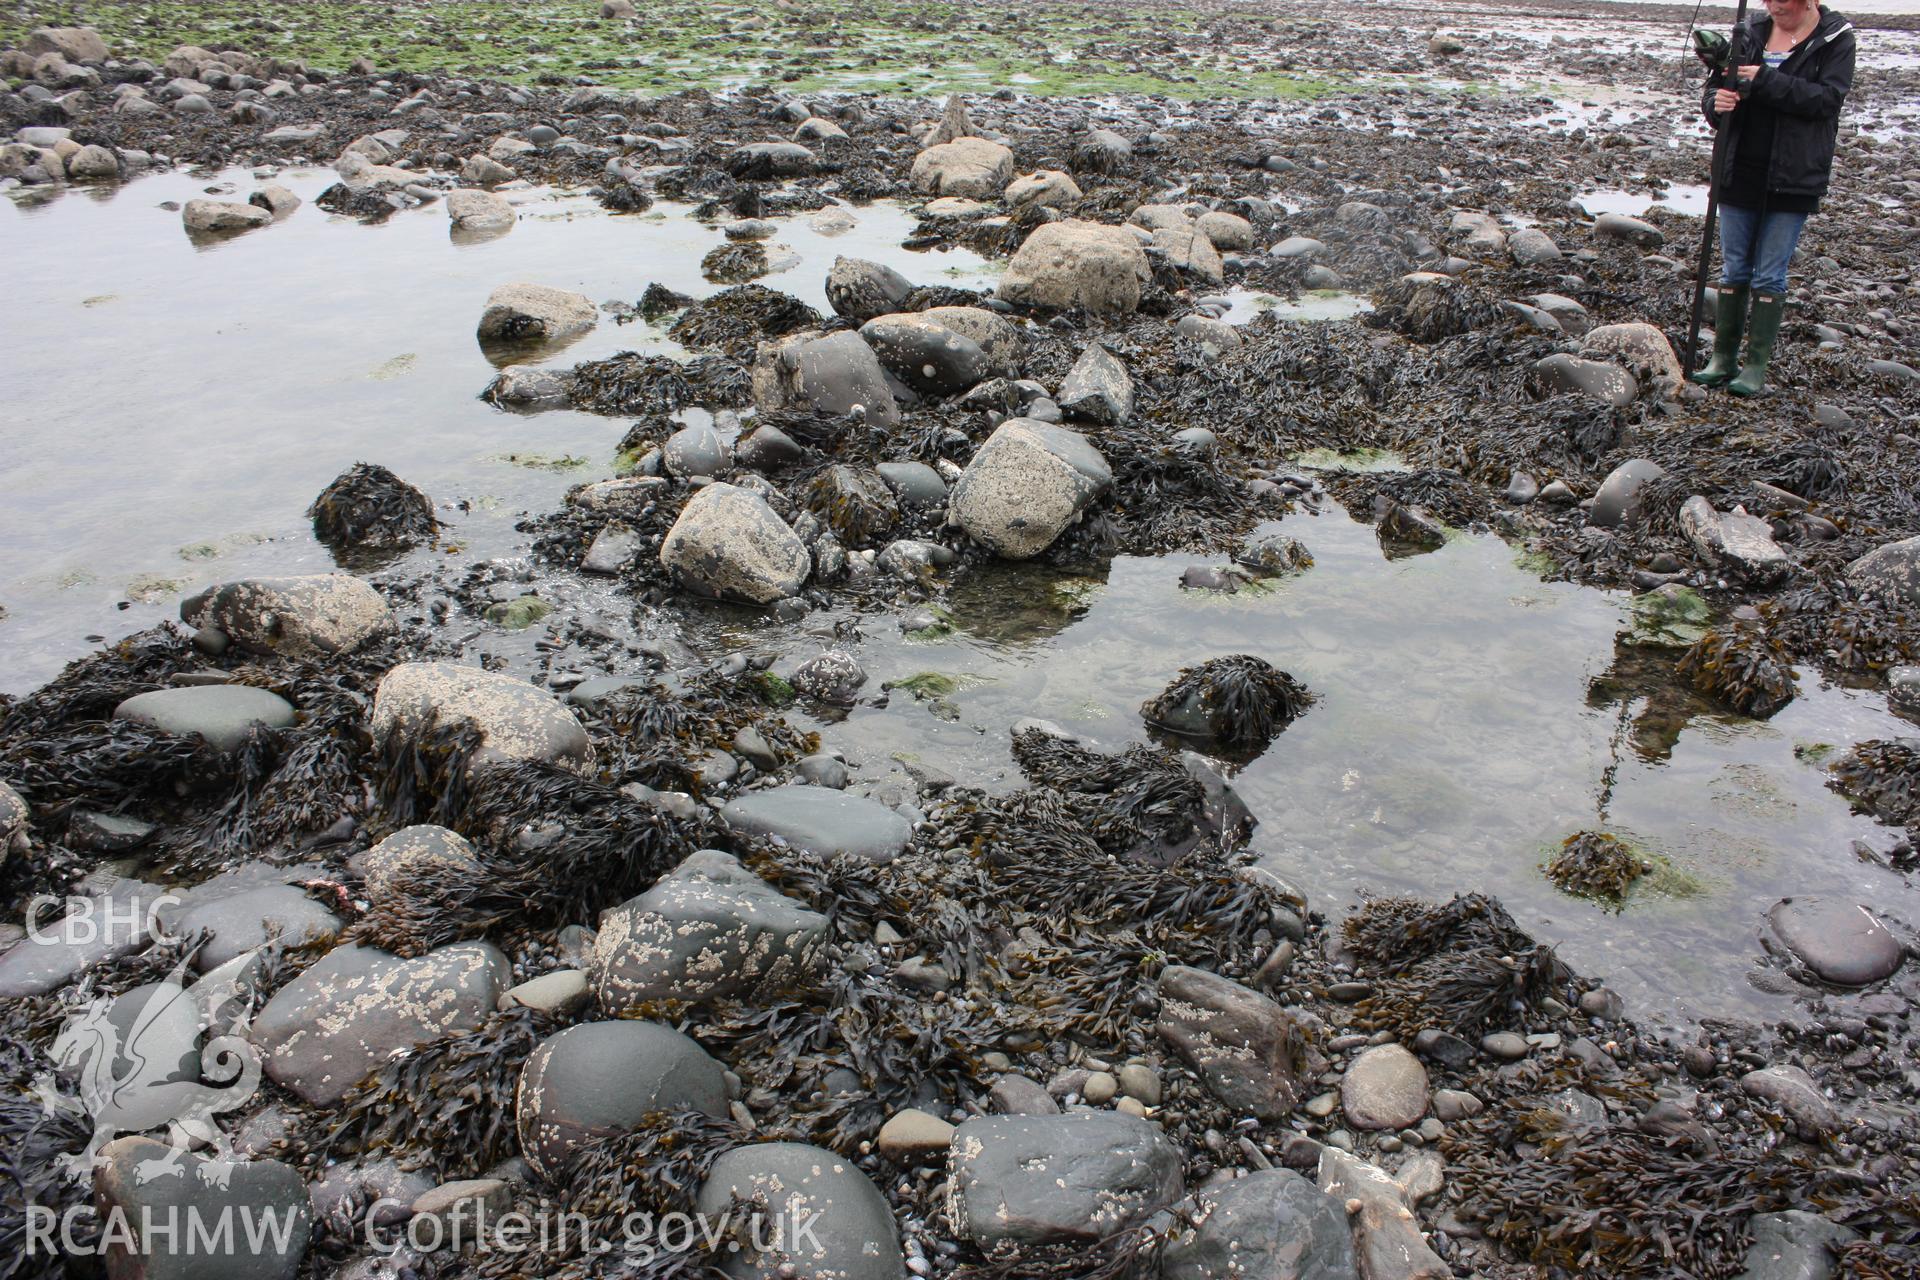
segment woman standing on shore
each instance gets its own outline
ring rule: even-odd
[[[1806,219],[1828,188],[1836,144],[1839,112],[1853,81],[1856,43],[1852,23],[1813,0],[1766,0],[1767,15],[1750,21],[1734,35],[1731,77],[1719,71],[1708,78],[1702,105],[1711,127],[1726,131],[1724,171],[1718,175],[1722,271],[1717,296],[1712,360],[1690,378],[1707,387],[1724,385],[1737,396],[1755,396],[1763,386],[1784,310],[1787,270]],[[1743,327],[1749,344],[1744,365],[1738,360]]]

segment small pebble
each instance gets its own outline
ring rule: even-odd
[[[1112,1100],[1118,1092],[1119,1087],[1116,1078],[1111,1074],[1103,1070],[1092,1072],[1087,1078],[1081,1092],[1085,1101],[1092,1105],[1098,1106],[1103,1105]]]

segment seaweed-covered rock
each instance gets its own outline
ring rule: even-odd
[[[479,730],[480,740],[470,764],[528,760],[550,762],[578,771],[590,769],[594,754],[586,732],[572,712],[550,694],[510,675],[449,663],[403,663],[389,670],[377,686],[370,725],[375,739],[384,743],[395,733],[418,733],[430,723],[447,725],[465,721]]]
[[[892,490],[876,471],[836,463],[819,473],[807,486],[801,498],[806,509],[823,520],[843,544],[852,548],[864,548],[883,538],[898,525],[900,512]]]
[[[892,268],[866,260],[837,256],[830,267],[825,286],[826,297],[835,313],[860,323],[897,311],[914,288],[908,280]]]
[[[1560,850],[1546,865],[1546,875],[1566,892],[1615,904],[1623,901],[1633,882],[1652,869],[1650,865],[1624,841],[1608,833],[1584,831],[1567,837]]]
[[[319,864],[279,866],[266,862],[253,862],[224,871],[184,892],[179,902],[161,908],[158,919],[170,936],[192,937],[204,932],[209,939],[195,956],[194,966],[204,973],[271,942],[292,948],[332,939],[342,926],[340,917],[305,892],[299,881],[327,877],[329,869]]]
[[[281,729],[294,723],[297,713],[292,704],[268,690],[233,683],[160,689],[130,697],[114,707],[114,719],[139,721],[171,734],[198,735],[218,750],[229,751],[241,745],[255,725]]]
[[[976,454],[951,491],[949,519],[998,555],[1010,559],[1027,559],[1046,549],[1084,508],[1112,485],[1112,471],[1100,453],[1079,433],[1032,419],[1020,418],[1002,423]]]
[[[1847,577],[1860,586],[1880,594],[1890,601],[1912,607],[1920,607],[1920,535],[1881,546],[1855,560],[1847,569]]]
[[[725,1273],[737,1280],[774,1280],[790,1276],[840,1280],[905,1280],[906,1270],[897,1227],[886,1199],[853,1162],[826,1149],[797,1143],[777,1142],[740,1145],[716,1158],[696,1198],[695,1209],[715,1220],[723,1219],[735,1202],[764,1203],[765,1220],[775,1233],[765,1250],[753,1249],[727,1255]]]
[[[4,867],[10,855],[26,853],[30,846],[30,809],[25,800],[10,786],[0,780],[0,869]]]
[[[1835,899],[1808,897],[1783,899],[1770,909],[1766,917],[1771,939],[1799,959],[1818,979],[1842,986],[1863,986],[1889,977],[1904,961],[1904,947],[1865,907]]]
[[[93,1186],[97,1208],[123,1227],[110,1254],[109,1275],[144,1280],[291,1280],[298,1274],[312,1234],[312,1218],[307,1190],[298,1172],[275,1160],[219,1161],[147,1137],[129,1136],[116,1139],[102,1148]],[[172,1235],[158,1233],[167,1223],[175,1227]]]
[[[1003,1246],[1088,1245],[1125,1230],[1179,1199],[1184,1191],[1179,1152],[1154,1122],[1117,1112],[1078,1112],[1059,1116],[991,1116],[968,1119],[954,1133],[949,1164],[952,1181],[951,1212],[958,1230],[984,1251]]]
[[[1096,341],[1085,348],[1062,382],[1056,400],[1066,417],[1107,425],[1123,425],[1131,417],[1134,399],[1133,381],[1124,364]]]
[[[575,379],[570,371],[541,368],[527,365],[509,365],[501,370],[481,397],[492,404],[530,411],[564,407],[570,403],[574,393]]]
[[[660,1024],[645,1021],[591,1022],[571,1027],[547,1039],[532,1051],[522,1069],[516,1104],[516,1127],[523,1155],[538,1174],[550,1179],[560,1174],[573,1151],[592,1140],[630,1131],[650,1112],[685,1109],[720,1117],[727,1112],[727,1092],[723,1068],[687,1036]]]
[[[701,271],[704,278],[714,283],[736,284],[756,279],[767,274],[772,267],[764,244],[750,242],[730,242],[717,247],[704,256],[701,262]]]
[[[1004,145],[976,137],[963,137],[927,148],[914,159],[909,179],[915,191],[940,196],[990,200],[998,197],[1012,178],[1013,152]]]
[[[1077,220],[1065,220],[1036,227],[1012,257],[998,288],[998,297],[1014,304],[1062,310],[1080,308],[1096,313],[1130,314],[1139,306],[1142,282],[1151,277],[1147,259],[1138,241],[1126,229]]]
[[[255,1017],[249,1037],[265,1052],[267,1075],[312,1105],[332,1106],[343,1100],[355,1085],[393,1057],[445,1037],[473,1030],[495,1009],[499,997],[511,984],[511,965],[494,946],[484,943],[463,943],[440,948],[414,960],[403,960],[376,949],[350,945],[335,948],[280,990]]]
[[[1235,751],[1262,751],[1283,728],[1305,711],[1313,699],[1307,689],[1291,676],[1253,655],[1230,655],[1183,669],[1166,690],[1143,705],[1141,714],[1148,723],[1186,737],[1215,741]]]
[[[687,503],[660,546],[659,561],[695,589],[705,594],[765,605],[798,592],[812,571],[811,556],[802,541],[757,493],[729,484],[715,483],[702,488]]]
[[[867,421],[889,428],[898,425],[899,413],[878,357],[858,333],[840,332],[825,336],[797,336],[760,350],[753,374],[754,401],[763,414],[798,405],[831,415],[863,414]]]
[[[778,836],[794,846],[827,857],[850,857],[877,863],[890,862],[907,844],[912,828],[904,816],[876,800],[822,787],[794,784],[746,793],[722,807],[721,814],[733,827],[754,834]]]
[[[1358,1280],[1344,1207],[1300,1174],[1286,1169],[1266,1169],[1198,1191],[1191,1199],[1192,1211],[1180,1214],[1186,1224],[1169,1237],[1162,1254],[1161,1280]]]
[[[775,993],[810,967],[813,952],[827,932],[827,918],[778,892],[728,853],[700,849],[647,891],[602,915],[590,970],[601,1009],[613,1016],[643,1016],[653,1008],[698,1005],[732,996]]]
[[[748,144],[737,148],[726,157],[725,164],[730,175],[737,180],[748,181],[803,176],[815,172],[819,160],[811,150],[794,142],[761,142]]]
[[[584,295],[556,288],[526,283],[517,283],[498,287],[490,296],[477,328],[477,336],[482,343],[526,343],[559,341],[590,331],[597,322],[598,312],[593,302]]]
[[[925,395],[945,397],[961,394],[990,375],[993,364],[980,345],[921,313],[881,315],[861,326],[860,334],[874,350],[882,365],[908,386]]]
[[[1313,557],[1303,544],[1292,538],[1278,534],[1268,534],[1252,538],[1233,554],[1234,562],[1262,577],[1278,577],[1303,572],[1313,566]]]
[[[1731,626],[1706,632],[1682,657],[1674,669],[1700,692],[1723,703],[1738,713],[1760,719],[1768,718],[1790,703],[1797,693],[1791,657],[1762,624],[1737,618]]]
[[[1302,1098],[1313,1066],[1304,1034],[1290,1013],[1265,995],[1216,974],[1184,965],[1169,965],[1159,978],[1160,1009],[1156,1030],[1200,1076],[1208,1091],[1228,1106],[1268,1122],[1284,1119]]]
[[[434,866],[455,874],[479,877],[484,872],[471,844],[461,835],[444,827],[427,824],[417,824],[395,831],[361,855],[356,863],[369,899],[377,904],[396,891],[397,887],[422,867]]]
[[[189,626],[218,629],[242,648],[297,658],[311,658],[350,652],[386,628],[392,618],[384,598],[366,581],[348,574],[333,573],[293,577],[249,579],[213,586],[181,602],[180,616]]]
[[[355,464],[324,488],[308,509],[316,538],[330,547],[337,556],[359,552],[383,552],[409,547],[434,536],[439,526],[429,497],[383,466],[363,462]]]
[[[1786,553],[1775,541],[1769,523],[1747,513],[1743,506],[1726,513],[1718,512],[1707,498],[1694,494],[1682,505],[1679,515],[1680,529],[1701,555],[1732,576],[1751,586],[1770,586],[1785,577],[1791,566]]]

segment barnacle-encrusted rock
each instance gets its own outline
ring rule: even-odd
[[[523,1155],[541,1176],[552,1178],[563,1169],[570,1154],[582,1144],[632,1129],[650,1112],[685,1109],[720,1117],[727,1112],[727,1094],[723,1068],[690,1038],[664,1025],[643,1021],[589,1023],[573,1026],[545,1040],[529,1055],[522,1071],[516,1104],[516,1124]]]
[[[0,868],[4,866],[10,854],[26,853],[30,842],[30,810],[25,800],[4,781],[0,781]]]
[[[314,1106],[331,1106],[341,1101],[356,1084],[393,1056],[445,1037],[473,1030],[495,1007],[499,996],[511,983],[511,965],[498,949],[487,943],[463,943],[444,947],[408,961],[375,949],[353,945],[337,947],[279,991],[256,1016],[249,1036],[265,1053],[266,1074]]]
[[[999,297],[1015,304],[1056,309],[1082,308],[1093,312],[1126,314],[1138,309],[1142,281],[1151,275],[1143,249],[1130,231],[1121,228],[1073,219],[1037,226],[1014,254],[998,288]]]
[[[218,629],[243,648],[305,659],[349,652],[387,627],[391,614],[382,596],[363,580],[352,575],[336,573],[293,577],[248,579],[211,587],[181,602],[180,616],[188,625]]]
[[[1124,364],[1096,341],[1088,345],[1067,374],[1056,398],[1061,409],[1070,418],[1102,424],[1124,424],[1132,414],[1134,398],[1133,381]]]
[[[1883,545],[1855,560],[1847,569],[1847,577],[1857,584],[1881,594],[1890,601],[1909,606],[1920,606],[1920,535]]]
[[[580,772],[590,768],[593,758],[591,743],[576,716],[553,696],[528,683],[505,674],[448,663],[404,663],[389,670],[377,687],[370,724],[376,740],[384,741],[396,732],[416,732],[432,721],[443,725],[466,721],[478,728],[482,740],[472,759],[472,764],[529,760],[553,762]]]
[[[1192,1066],[1212,1094],[1231,1107],[1269,1122],[1286,1118],[1303,1094],[1311,1055],[1304,1034],[1287,1011],[1268,997],[1219,975],[1183,965],[1169,965],[1159,978],[1160,1013],[1155,1029]]]
[[[757,493],[730,484],[716,483],[704,487],[689,500],[660,546],[659,560],[689,585],[705,594],[765,605],[800,591],[812,569],[810,553],[800,539]]]
[[[1718,512],[1707,498],[1696,494],[1688,498],[1679,511],[1680,529],[1704,558],[1737,579],[1753,586],[1773,585],[1791,569],[1787,554],[1775,541],[1769,523],[1749,514],[1741,506],[1728,513]]]
[[[358,866],[368,897],[376,902],[388,896],[402,880],[418,869],[430,865],[450,872],[480,876],[482,868],[471,844],[459,834],[446,828],[428,824],[419,824],[403,828],[386,837],[360,857]]]
[[[208,940],[195,956],[195,967],[203,972],[240,957],[244,953],[273,941],[290,948],[333,938],[342,925],[339,917],[299,886],[300,881],[328,876],[328,869],[322,864],[279,866],[263,861],[244,864],[219,874],[183,892],[177,904],[169,904],[159,912],[159,920],[171,937],[193,937],[204,932]]]
[[[1103,456],[1080,433],[1032,419],[1018,418],[1002,423],[974,457],[952,489],[949,508],[951,520],[998,555],[1010,559],[1027,559],[1045,550],[1088,504],[1112,485],[1112,472]]]
[[[1177,1200],[1184,1193],[1179,1152],[1154,1122],[1118,1112],[1079,1112],[1056,1116],[998,1116],[969,1118],[954,1134],[949,1161],[952,1183],[951,1214],[958,1230],[980,1247],[1091,1244],[1124,1230]]]
[[[789,1276],[842,1280],[905,1280],[906,1270],[897,1227],[885,1198],[851,1161],[828,1150],[804,1144],[777,1142],[738,1146],[716,1158],[696,1199],[696,1210],[714,1220],[723,1220],[735,1202],[763,1202],[769,1228],[781,1223],[765,1251],[742,1252],[727,1274],[757,1280]],[[795,1224],[808,1224],[803,1234]]]
[[[603,914],[591,967],[601,1009],[614,1016],[641,1016],[653,1005],[696,1005],[740,994],[775,992],[804,971],[827,928],[827,919],[774,889],[728,853],[700,849],[648,891]]]
[[[831,265],[825,285],[825,293],[834,312],[861,324],[897,311],[912,291],[913,284],[893,268],[866,260],[837,256]]]
[[[989,372],[994,376],[1018,377],[1026,342],[1017,327],[1004,317],[983,307],[959,305],[929,307],[918,314],[975,343],[985,352],[989,362]]]

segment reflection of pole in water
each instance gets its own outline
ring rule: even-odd
[[[1621,749],[1627,735],[1633,698],[1629,697],[1620,697],[1617,703],[1618,711],[1614,728],[1610,734],[1608,744],[1609,762],[1601,774],[1601,785],[1597,798],[1597,815],[1599,826],[1605,827],[1621,761]]]

